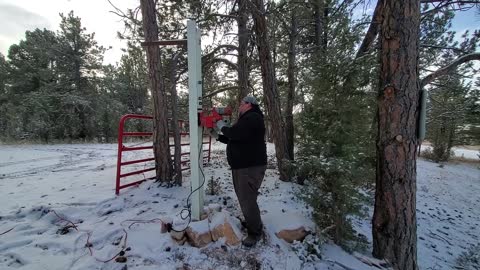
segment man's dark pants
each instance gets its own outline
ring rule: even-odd
[[[258,191],[262,183],[265,174],[266,166],[258,166],[232,170],[233,181],[235,192],[239,201],[247,226],[248,234],[257,237],[261,236],[263,227],[260,215],[260,211],[257,203]]]

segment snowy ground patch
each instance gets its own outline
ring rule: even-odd
[[[457,259],[464,253],[468,253],[476,245],[480,244],[480,169],[476,164],[448,163],[439,164],[420,158],[417,162],[417,233],[418,263],[420,269],[442,270],[455,269]],[[356,221],[356,229],[361,233],[367,236],[369,241],[372,242],[370,219]],[[372,217],[373,211],[369,212]]]
[[[295,196],[296,184],[280,182],[275,169],[268,169],[260,192],[259,203],[267,235],[255,249],[245,249],[239,246],[229,247],[220,241],[199,249],[187,245],[179,245],[167,234],[162,234],[159,219],[177,218],[185,203],[189,192],[189,174],[185,174],[183,187],[164,188],[151,181],[139,186],[122,190],[120,196],[114,196],[114,187],[117,145],[113,144],[79,144],[75,145],[50,145],[0,146],[0,234],[0,265],[0,269],[128,269],[161,269],[346,269],[373,269],[333,244],[325,244],[321,250],[322,258],[305,260],[305,254],[299,254],[299,244],[293,246],[276,237],[275,232],[282,228],[299,226],[314,227],[308,210]],[[428,269],[436,260],[447,269],[452,260],[471,245],[478,241],[478,196],[480,189],[478,170],[473,167],[451,167],[438,168],[436,164],[420,161],[419,166],[418,202],[419,238],[419,257],[421,269]],[[218,203],[235,217],[241,217],[231,181],[231,177],[224,154],[224,144],[213,144],[213,160],[205,169],[206,181],[215,180],[219,182],[220,194],[206,196],[206,204]],[[121,249],[125,251],[126,264],[113,261],[103,262],[115,257]],[[273,153],[273,145],[269,145],[269,154]],[[368,231],[368,220],[364,228]]]

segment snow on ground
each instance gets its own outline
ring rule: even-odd
[[[275,169],[268,169],[260,192],[259,203],[267,233],[265,238],[256,248],[228,247],[220,241],[199,249],[186,244],[182,246],[173,241],[168,234],[161,234],[158,219],[171,218],[177,219],[189,193],[189,174],[185,174],[183,187],[164,188],[151,181],[139,186],[122,190],[120,196],[114,196],[117,148],[115,144],[70,144],[66,145],[50,145],[0,146],[0,235],[0,261],[0,269],[128,269],[163,269],[345,269],[341,265],[354,269],[371,269],[333,244],[323,244],[322,259],[304,260],[306,256],[273,234],[279,229],[300,224],[313,228],[309,212],[295,197],[296,184],[280,182]],[[445,165],[442,169],[436,164],[420,160],[418,164],[418,212],[419,260],[421,269],[450,269],[455,258],[472,244],[478,243],[480,217],[479,202],[480,183],[479,170],[472,165]],[[213,179],[220,181],[220,195],[206,195],[206,203],[219,203],[236,218],[241,216],[225,159],[224,144],[213,144],[213,160],[205,169],[206,181]],[[126,253],[127,263],[101,262],[110,259],[119,252],[124,244],[128,247]],[[148,151],[137,153],[128,153],[124,160],[147,156]],[[359,228],[370,238],[370,226],[365,219]],[[133,170],[148,168],[152,164],[141,164],[128,169]],[[269,144],[268,151],[272,157],[275,148]],[[74,222],[78,230],[69,226],[66,220]],[[126,181],[134,181],[139,177],[132,177]],[[134,220],[144,221],[137,224]]]
[[[426,269],[452,269],[455,263],[455,259],[463,252],[467,251],[472,246],[480,243],[480,170],[477,165],[459,164],[446,164],[442,165],[419,159],[417,171],[418,176],[417,193],[418,246],[419,250],[418,255],[419,263]]]
[[[417,162],[417,233],[418,261],[420,269],[429,269],[433,270],[454,269],[456,258],[471,247],[480,243],[480,170],[479,164],[456,164],[450,163],[438,164],[420,158]],[[357,229],[372,241],[370,220],[361,220],[356,224]]]
[[[451,149],[454,153],[454,157],[459,157],[465,159],[480,161],[480,154],[479,150],[469,149],[467,149],[459,147],[452,147],[452,149]],[[425,150],[429,149],[432,150],[432,146],[429,144],[422,144],[422,152]]]
[[[112,261],[106,263],[102,262],[115,256],[124,244],[128,247],[126,253],[128,269],[260,269],[340,269],[342,264],[357,269],[371,269],[336,246],[329,244],[325,245],[323,260],[316,259],[309,262],[302,262],[300,253],[294,251],[290,245],[273,235],[281,227],[290,227],[300,224],[312,228],[313,224],[305,207],[294,195],[295,184],[280,182],[274,169],[268,169],[259,200],[267,233],[264,240],[255,249],[245,249],[239,246],[227,247],[221,241],[200,249],[175,243],[168,234],[161,234],[158,219],[173,218],[178,220],[189,193],[188,171],[184,178],[184,187],[159,187],[151,180],[139,186],[122,190],[120,196],[114,196],[117,148],[116,144],[79,144],[75,145],[38,145],[0,146],[0,235],[0,264],[0,269],[125,269],[125,264]],[[206,196],[206,203],[220,203],[235,217],[241,216],[232,185],[224,151],[225,145],[214,144],[212,162],[205,168],[206,180],[216,179],[220,181],[221,191],[220,195]],[[135,158],[146,158],[148,151],[137,153],[129,152],[123,161]],[[152,164],[140,164],[122,172],[148,168]],[[156,221],[149,223],[135,223],[135,220]],[[273,146],[269,144],[269,154],[274,153]],[[126,181],[135,181],[135,176]],[[74,229],[68,221],[75,223]]]
[[[456,147],[453,147],[452,149],[457,157],[461,157],[466,159],[477,160],[477,162],[480,158],[480,151],[478,150],[464,149]]]

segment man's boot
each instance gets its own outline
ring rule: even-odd
[[[258,236],[249,234],[242,242],[243,246],[248,247],[246,248],[254,247],[256,244],[261,238],[261,236]]]

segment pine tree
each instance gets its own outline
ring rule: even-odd
[[[0,53],[0,128],[1,132],[0,134],[0,138],[5,138],[8,134],[8,127],[9,123],[8,119],[9,101],[7,95],[7,88],[8,70],[7,72],[8,64],[5,59],[4,55]]]
[[[152,112],[147,111],[147,104],[150,102],[148,92],[148,80],[145,57],[145,53],[143,49],[132,44],[128,45],[127,53],[122,55],[117,71],[117,83],[119,88],[116,91],[120,100],[128,109],[128,113],[139,114],[148,114]]]
[[[68,140],[85,139],[92,140],[96,138],[109,140],[113,135],[120,114],[125,111],[118,101],[111,78],[115,72],[112,66],[107,73],[102,64],[104,48],[98,45],[94,38],[94,34],[89,34],[81,25],[81,20],[71,12],[67,16],[61,15],[60,31],[56,33],[51,31],[38,29],[26,32],[25,39],[10,47],[6,65],[5,78],[5,86],[0,94],[0,111],[2,115],[1,124],[4,132],[3,136],[14,139],[27,138],[32,140],[41,139],[46,142],[53,140]],[[112,113],[105,109],[110,108]]]
[[[8,65],[3,54],[0,53],[0,95],[2,95],[6,94],[6,82],[8,74],[7,73],[7,65]]]
[[[371,57],[355,60],[355,44],[359,42],[360,32],[351,19],[351,6],[341,4],[342,1],[331,1],[325,6],[331,13],[321,15],[328,16],[328,20],[323,19],[324,24],[315,31],[311,28],[319,25],[310,22],[298,28],[307,28],[300,32],[299,43],[305,55],[300,55],[300,65],[299,69],[301,90],[307,99],[299,116],[298,136],[299,150],[295,165],[300,182],[305,181],[304,197],[314,209],[315,220],[321,229],[333,228],[327,231],[337,243],[347,248],[351,247],[358,239],[353,230],[349,216],[362,214],[362,207],[365,198],[359,193],[360,188],[373,182],[374,146],[371,139],[371,129],[374,110],[375,96],[372,90],[374,78],[371,73],[375,66]],[[317,6],[313,5],[307,16],[318,14]]]
[[[72,139],[92,139],[95,132],[95,110],[94,101],[97,97],[96,86],[96,76],[101,71],[103,58],[104,48],[98,45],[94,38],[94,33],[87,33],[85,28],[81,24],[81,19],[71,11],[68,15],[60,14],[61,18],[60,29],[58,36],[59,43],[57,47],[57,56],[56,60],[58,73],[58,77],[57,92],[62,95],[61,100],[61,106],[63,109],[64,123],[67,127],[66,132],[66,136]]]
[[[427,131],[427,139],[432,143],[433,149],[425,152],[427,157],[437,161],[447,161],[450,156],[452,146],[460,143],[459,134],[462,130],[469,130],[468,125],[464,122],[468,119],[465,117],[466,109],[463,104],[467,102],[467,97],[473,95],[470,87],[461,78],[461,74],[465,75],[469,74],[471,64],[467,63],[468,64],[457,67],[453,67],[446,73],[442,76],[430,80],[431,85],[426,85],[425,88],[429,94],[429,107],[427,116],[428,120]],[[452,10],[446,10],[445,12],[433,13],[429,13],[422,17],[420,31],[420,66],[421,70],[426,71],[431,70],[433,65],[443,67],[447,66],[457,58],[467,54],[474,53],[478,46],[480,35],[476,30],[472,35],[467,32],[462,35],[463,40],[459,42],[455,40],[456,33],[450,30],[451,24],[455,14]],[[430,8],[427,4],[422,7],[424,12]],[[433,75],[427,75],[425,80]]]
[[[480,145],[480,79],[477,79],[475,86],[473,86],[467,94],[465,98],[465,120],[463,124],[464,125],[460,125],[459,138],[458,137],[459,144],[476,145]]]
[[[55,121],[58,115],[56,111],[58,107],[55,94],[51,92],[51,87],[57,83],[56,72],[55,48],[58,43],[58,39],[54,32],[47,30],[41,30],[37,29],[33,31],[26,31],[25,36],[25,40],[20,41],[19,45],[15,44],[9,47],[7,76],[8,90],[4,94],[7,99],[6,104],[3,105],[4,115],[8,124],[5,130],[8,136],[16,139],[25,138],[35,139],[41,137],[47,141],[56,126]]]
[[[464,125],[466,112],[466,98],[469,88],[463,84],[459,76],[451,75],[442,78],[438,80],[436,86],[429,91],[430,107],[428,118],[428,135],[427,139],[432,143],[433,150],[432,157],[436,162],[443,161],[448,161],[451,155],[451,149],[457,142],[456,138],[460,127]]]
[[[94,102],[96,110],[95,114],[96,124],[95,128],[97,140],[100,142],[112,142],[117,138],[118,134],[117,132],[118,128],[119,120],[123,114],[130,113],[129,109],[127,108],[128,104],[122,102],[122,91],[126,88],[121,78],[119,69],[111,65],[107,65],[102,68],[102,76],[97,85],[98,93],[98,97]]]

